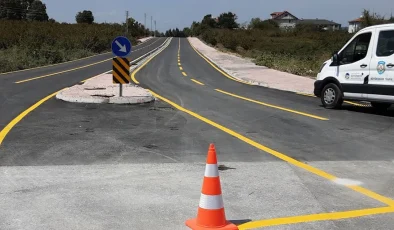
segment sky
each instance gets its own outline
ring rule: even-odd
[[[47,10],[49,17],[61,22],[75,22],[75,16],[77,12],[85,10],[91,10],[95,17],[95,22],[121,22],[125,20],[127,9],[131,17],[144,24],[144,14],[147,13],[147,24],[149,28],[151,15],[157,22],[157,29],[162,32],[172,28],[177,28],[182,29],[190,26],[193,21],[201,21],[204,15],[211,14],[216,17],[221,13],[230,11],[237,14],[239,23],[249,22],[251,18],[258,17],[262,19],[268,19],[272,12],[287,10],[298,18],[311,19],[327,19],[342,24],[343,27],[348,26],[348,21],[359,17],[364,9],[368,9],[381,15],[385,15],[389,17],[394,8],[391,0],[331,0],[327,1],[319,0],[277,0],[273,1],[265,0],[116,0],[112,1],[106,0],[68,0],[64,1],[56,0],[42,0],[47,6]]]

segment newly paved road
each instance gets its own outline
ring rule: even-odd
[[[38,101],[52,93],[75,84],[81,81],[112,69],[111,57],[113,57],[112,53],[107,53],[85,59],[67,63],[24,71],[5,74],[0,74],[0,130],[9,122],[20,113]],[[165,38],[154,38],[134,47],[133,51],[130,55],[131,60],[137,58],[159,46],[164,42]],[[26,82],[20,82],[26,80]]]
[[[154,91],[160,99],[152,104],[130,106],[73,104],[51,99],[36,109],[13,129],[0,147],[0,179],[5,182],[0,185],[1,196],[0,229],[52,229],[185,229],[182,222],[196,214],[206,151],[209,143],[215,143],[218,149],[220,164],[224,164],[222,176],[227,218],[241,222],[322,213],[334,213],[317,222],[292,224],[303,218],[292,218],[279,221],[288,224],[266,229],[391,229],[394,224],[393,210],[385,206],[393,205],[394,191],[394,169],[392,145],[394,114],[393,109],[380,115],[371,109],[346,105],[341,111],[323,109],[317,99],[240,83],[225,77],[195,52],[186,39],[174,38],[169,46],[135,75],[141,85]],[[110,69],[108,62],[99,69],[101,65],[19,84],[12,83],[29,77],[0,76],[12,90],[4,86],[7,100],[1,106],[0,128],[31,104],[53,92]],[[253,227],[274,226],[270,223],[256,223]],[[359,215],[364,217],[340,220],[348,215]],[[320,216],[311,216],[309,220],[319,220]]]

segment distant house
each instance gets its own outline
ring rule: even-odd
[[[288,29],[289,28],[293,28],[298,24],[305,24],[314,25],[324,30],[340,30],[341,28],[341,24],[335,23],[335,22],[324,19],[300,19],[289,12],[288,11],[285,11],[281,12],[273,12],[271,15],[271,19],[278,23],[279,27]]]
[[[296,23],[299,19],[295,16],[287,11],[282,11],[284,12],[273,12],[271,15],[271,19],[275,21],[279,26],[281,28],[294,28],[296,25]]]
[[[354,33],[361,29],[362,25],[363,18],[361,17],[358,18],[350,21],[349,22],[348,32],[350,33]]]

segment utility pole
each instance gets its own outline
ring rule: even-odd
[[[128,23],[129,11],[126,11],[126,34],[125,34],[127,38],[128,32]]]
[[[151,16],[151,31],[153,31],[153,23],[152,25],[153,21],[153,16]]]
[[[155,26],[155,29],[154,32],[156,38],[156,19],[154,22]]]
[[[147,15],[148,14],[144,13],[145,18],[144,23],[145,30],[144,33],[146,36],[146,28],[147,30],[146,19]]]

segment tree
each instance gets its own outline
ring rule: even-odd
[[[183,30],[184,36],[187,37],[191,36],[191,29],[187,27],[186,26]]]
[[[211,14],[207,14],[209,15],[204,16],[203,21],[202,19],[201,24],[206,25],[209,27],[214,28],[217,26],[216,23],[215,19],[213,19]]]
[[[26,8],[23,8],[23,5],[20,0],[0,0],[0,19],[15,20],[19,20],[23,19],[24,11],[25,13]]]
[[[369,11],[365,9],[364,10],[362,14],[362,21],[361,23],[362,27],[366,27],[375,25],[388,23],[388,21],[383,18],[385,17],[378,15],[380,14],[374,13],[371,15]]]
[[[85,11],[81,12],[78,12],[76,16],[76,19],[77,23],[83,23],[92,24],[94,21],[94,17],[92,11],[83,10]]]
[[[279,28],[278,24],[274,21],[270,19],[268,20],[263,21],[259,18],[252,18],[250,23],[249,24],[248,28],[251,29],[271,30],[278,28]]]
[[[27,15],[28,11],[32,5],[35,0],[0,0],[0,19],[15,20],[25,20]],[[46,12],[46,6],[45,8],[45,14]],[[32,10],[30,13],[32,14]],[[41,11],[39,11],[40,15]]]
[[[48,22],[53,23],[57,23],[57,21],[55,19],[51,18],[48,20]]]
[[[394,23],[394,18],[392,14],[391,14],[390,18],[388,20],[389,23]]]
[[[238,27],[238,25],[236,21],[238,17],[237,16],[237,15],[231,12],[227,12],[229,13],[222,13],[218,18],[218,24],[220,28],[229,29],[239,28]]]
[[[27,20],[33,21],[48,21],[48,15],[46,11],[46,5],[40,1],[38,0],[34,0],[30,5],[27,10],[26,17]]]

